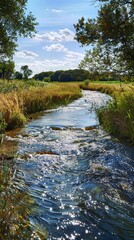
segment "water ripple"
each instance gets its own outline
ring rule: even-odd
[[[44,115],[29,123],[19,136],[12,140],[19,141],[18,157],[16,161],[17,166],[15,183],[18,187],[23,188],[35,199],[35,210],[33,215],[31,215],[31,221],[39,224],[48,230],[48,239],[65,239],[90,240],[94,239],[105,240],[117,240],[119,239],[132,240],[134,235],[134,219],[132,215],[134,195],[133,193],[134,159],[134,149],[117,142],[116,139],[111,139],[99,126],[95,111],[96,107],[106,103],[109,99],[106,95],[95,92],[84,91],[84,97],[65,107],[58,109],[44,112]]]

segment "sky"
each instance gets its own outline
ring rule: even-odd
[[[66,0],[68,1],[60,0],[29,0],[27,6],[27,11],[32,13],[36,18],[38,25],[36,28],[37,32],[34,37],[30,38],[19,38],[17,51],[14,57],[15,64],[15,68],[18,72],[21,66],[26,65],[33,71],[33,75],[44,71],[49,71],[64,70],[73,69],[77,68],[79,63],[83,59],[86,47],[81,47],[80,43],[74,40],[75,32],[74,26],[82,16],[86,18],[94,18],[97,14],[97,4],[96,6],[92,4],[93,0],[83,0],[85,1],[77,0]]]

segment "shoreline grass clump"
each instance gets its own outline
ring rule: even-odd
[[[132,92],[125,92],[125,93],[119,96],[114,98],[112,102],[111,102],[103,108],[98,110],[98,114],[99,120],[102,125],[106,131],[116,136],[129,141],[133,144],[134,144],[134,93]]]
[[[132,83],[128,84],[122,84],[120,83],[112,84],[92,83],[87,84],[89,85],[80,86],[84,89],[103,92],[104,93],[110,94],[113,98],[113,100],[109,102],[106,106],[101,108],[97,110],[97,113],[100,123],[107,132],[121,139],[123,139],[130,142],[134,145],[134,86]]]
[[[49,84],[33,81],[30,83],[19,81],[12,81],[13,86],[15,83],[17,87],[14,92],[12,87],[11,86],[11,82],[10,85],[7,81],[6,89],[6,93],[2,91],[0,93],[0,114],[2,114],[2,118],[6,125],[6,130],[16,129],[14,128],[22,127],[25,122],[28,115],[29,114],[38,112],[64,105],[65,105],[78,98],[81,97],[81,91],[78,85],[71,83],[67,85],[65,84]],[[8,87],[8,83],[9,85],[9,90]]]
[[[134,84],[132,83],[127,83],[129,84],[117,82],[115,83],[109,83],[111,82],[105,83],[101,83],[91,82],[87,84],[83,83],[82,83],[79,85],[81,89],[85,90],[100,91],[100,92],[112,95],[113,97],[121,94],[125,92],[130,92],[134,91]]]

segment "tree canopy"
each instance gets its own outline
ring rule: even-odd
[[[30,75],[32,74],[32,70],[27,67],[29,66],[25,65],[23,66],[21,66],[21,70],[23,79],[27,80]]]
[[[8,79],[12,78],[14,71],[14,62],[10,60],[4,61],[5,60],[1,61],[0,62],[0,79]]]
[[[70,70],[58,70],[54,72],[51,71],[43,72],[40,73],[35,75],[33,78],[36,80],[46,81],[50,80],[50,82],[55,82],[53,81],[60,82],[66,82],[79,81],[83,81],[88,78],[89,78],[89,71],[81,69],[74,69]]]
[[[36,80],[40,80],[43,81],[45,77],[46,78],[50,77],[53,73],[52,71],[51,71],[46,71],[48,72],[43,72],[36,74],[35,74],[33,78]]]
[[[96,50],[100,52],[100,58],[103,64],[108,63],[110,68],[121,72],[122,71],[132,74],[134,73],[134,0],[99,0],[100,4],[100,8],[98,12],[98,15],[96,19],[90,19],[85,20],[84,17],[78,20],[78,23],[74,25],[76,32],[75,39],[83,45],[93,45]],[[103,60],[105,56],[105,61]],[[91,58],[91,51],[90,56]]]
[[[78,81],[82,81],[86,80],[89,76],[89,72],[85,70],[81,69],[74,69],[72,70],[58,70],[51,75],[50,77],[50,81],[67,82]]]
[[[18,36],[28,37],[29,35],[30,37],[33,35],[31,34],[35,32],[35,27],[37,24],[35,21],[35,17],[33,16],[31,12],[27,14],[27,10],[26,5],[28,0],[1,0],[0,3],[0,58],[12,57],[13,54],[16,49]]]

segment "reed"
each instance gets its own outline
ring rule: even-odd
[[[120,138],[122,138],[129,141],[133,144],[134,144],[134,100],[134,94],[131,90],[130,92],[126,92],[117,97],[115,97],[111,103],[110,103],[105,107],[99,110],[98,111],[98,115],[100,122],[106,131],[111,133]]]
[[[0,111],[2,118],[0,119],[0,123],[1,127],[4,120],[6,128],[6,129],[11,130],[9,129],[14,129],[22,126],[26,121],[26,116],[29,114],[49,109],[68,104],[70,102],[75,99],[79,98],[81,96],[81,92],[78,86],[79,85],[71,84],[67,84],[69,85],[63,84],[42,84],[41,82],[31,81],[31,84],[26,82],[26,83],[19,81],[12,81],[13,86],[15,83],[17,87],[15,90],[10,91],[11,87],[11,85],[7,82],[7,87],[8,91],[4,94],[1,90],[0,97]],[[8,88],[8,84],[9,84],[9,90]]]
[[[117,82],[118,83],[97,83],[93,82],[92,84],[91,82],[87,84],[86,83],[82,83],[80,84],[80,88],[86,90],[98,91],[112,95],[112,96],[119,95],[125,92],[133,91],[134,89],[134,85],[133,83],[129,83],[129,84]]]
[[[118,138],[125,139],[125,141],[128,141],[134,144],[134,87],[133,83],[129,84],[106,84],[94,83],[90,83],[87,85],[83,85],[83,88],[95,91],[100,91],[106,93],[107,93],[113,96],[113,100],[110,102],[104,107],[98,110],[97,111],[98,116],[101,124],[106,131],[118,137]]]

